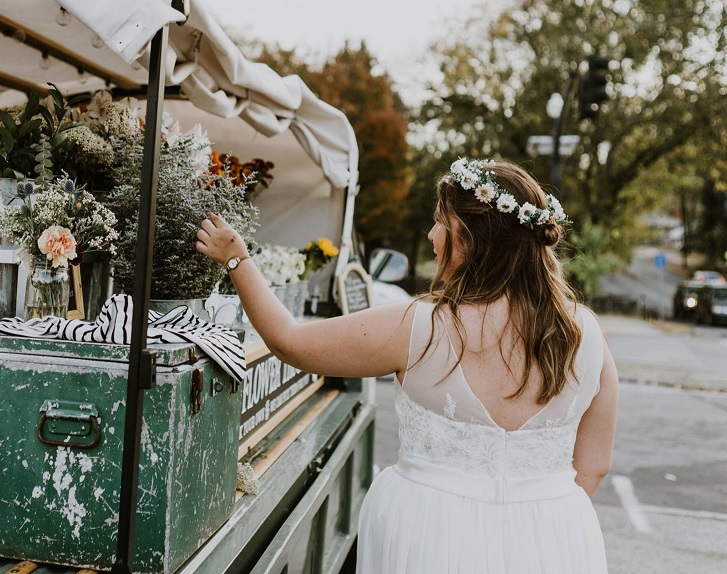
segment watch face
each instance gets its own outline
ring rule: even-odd
[[[227,262],[226,268],[227,266],[228,271],[234,270],[239,264],[240,262],[240,257],[236,257],[231,259]]]

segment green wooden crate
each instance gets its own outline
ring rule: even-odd
[[[96,344],[0,337],[0,538],[0,556],[107,570],[113,564],[116,548],[128,364],[128,347]],[[157,345],[157,385],[145,393],[141,445],[134,571],[141,573],[172,573],[226,520],[234,507],[238,435],[242,395],[228,374],[207,359],[196,359],[202,354],[193,344]],[[192,384],[202,382],[199,394],[193,398]]]

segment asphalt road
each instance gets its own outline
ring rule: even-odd
[[[679,254],[673,251],[665,251],[655,247],[641,247],[635,250],[630,266],[622,272],[612,275],[604,275],[600,282],[600,289],[602,293],[624,296],[637,301],[640,309],[648,309],[653,311],[663,318],[672,316],[672,300],[678,284],[683,279],[678,272],[683,273],[678,263],[679,259]],[[656,268],[654,261],[657,254],[666,254],[668,264],[666,269]]]
[[[727,329],[698,329],[682,324],[603,316],[602,324],[620,371],[621,379],[618,429],[612,470],[594,497],[594,504],[603,528],[611,574],[651,573],[668,574],[722,574],[727,571],[727,391],[727,339]],[[377,414],[375,462],[381,468],[395,463],[398,449],[397,421],[393,406],[393,387],[390,381],[378,380],[377,385]],[[708,387],[713,391],[689,390]],[[688,389],[679,388],[686,379]]]

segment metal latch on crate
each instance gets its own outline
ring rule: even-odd
[[[210,391],[211,396],[215,396],[221,392],[225,389],[225,383],[221,380],[215,377],[211,378]],[[229,384],[230,388],[229,393],[234,394],[238,392],[240,384],[240,381],[232,377],[228,377],[229,379]]]
[[[204,393],[205,383],[204,370],[201,368],[197,368],[192,371],[191,396],[191,414],[196,414],[201,411],[202,401],[202,397]],[[214,396],[220,393],[225,389],[225,385],[221,380],[216,377],[212,377],[210,381],[210,396]],[[230,376],[230,394],[238,392],[240,382]]]
[[[100,440],[100,433],[98,421],[98,409],[94,404],[60,400],[46,400],[40,408],[41,417],[36,430],[37,438],[44,444],[54,446],[60,446],[84,449],[94,448]]]

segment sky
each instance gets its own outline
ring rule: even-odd
[[[301,54],[318,61],[336,53],[347,40],[355,44],[364,39],[369,50],[400,87],[404,89],[415,80],[412,76],[431,73],[423,64],[428,45],[450,28],[446,24],[454,19],[461,21],[471,14],[473,6],[485,4],[488,0],[368,0],[361,2],[346,0],[309,0],[305,2],[293,0],[206,0],[207,5],[223,24],[249,30],[251,37],[278,44],[285,49],[300,48]]]

